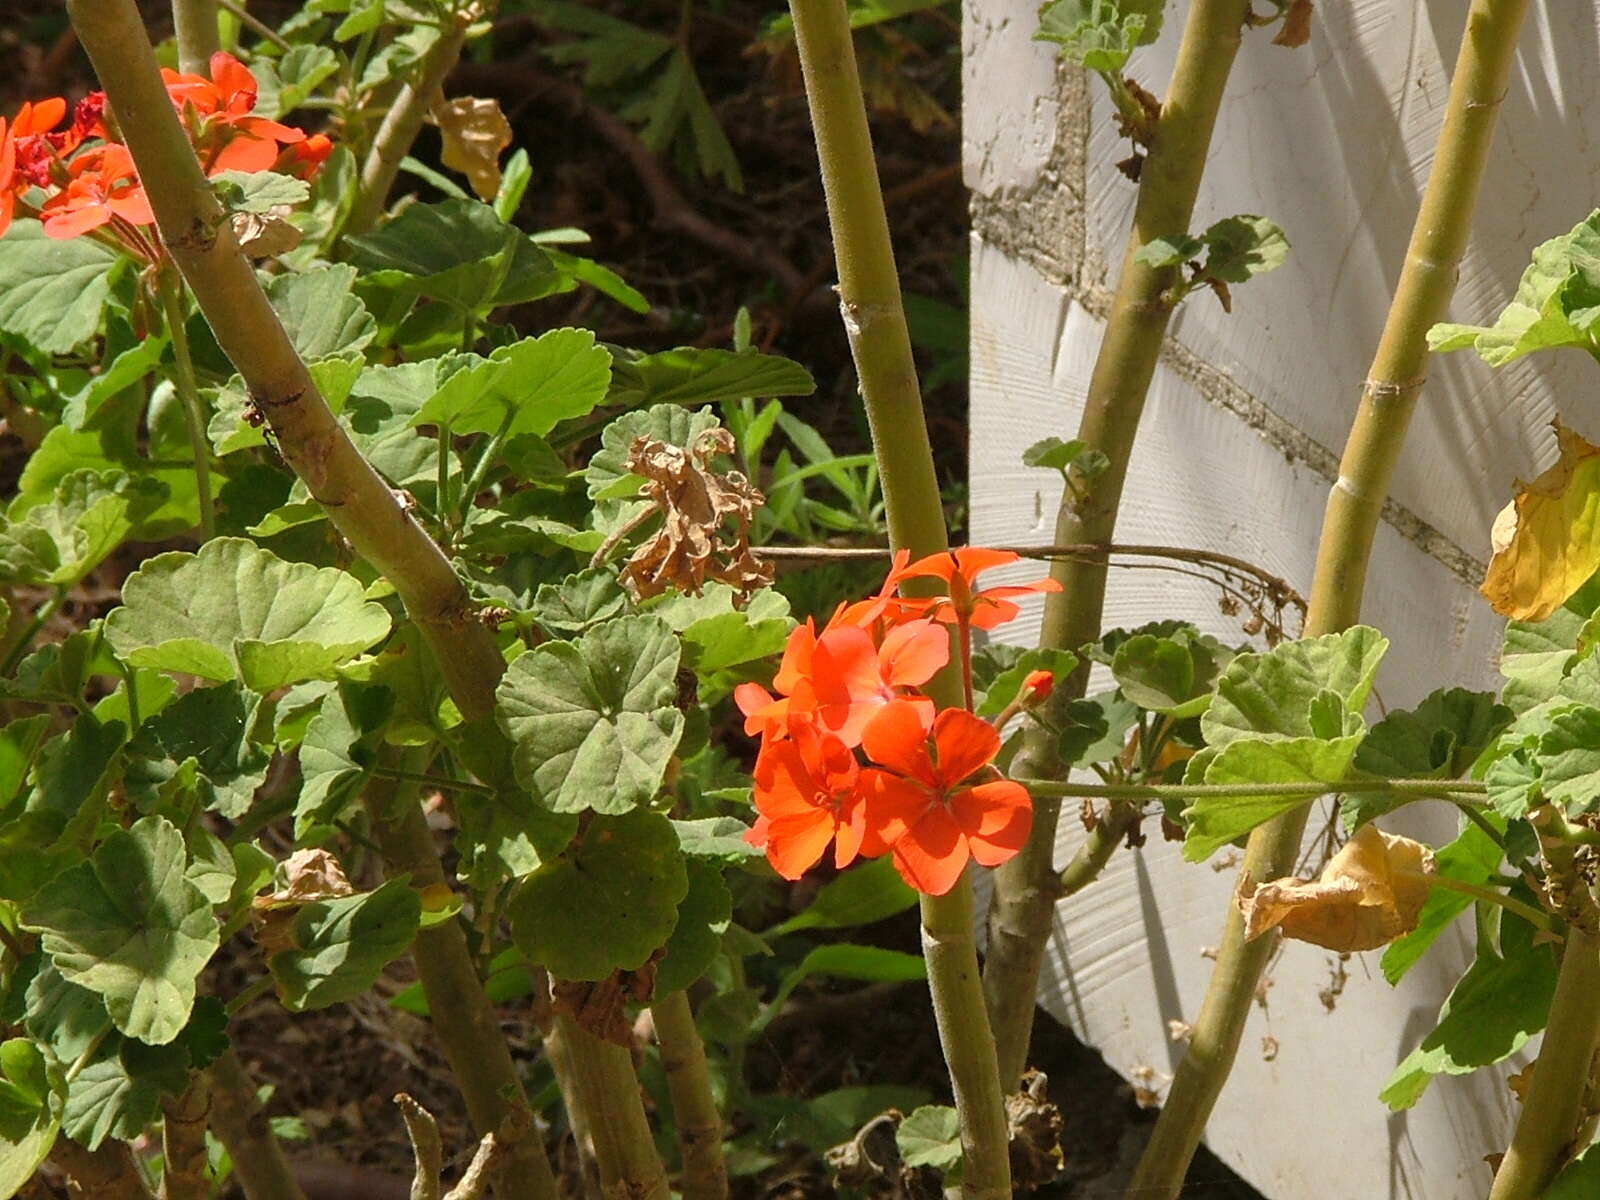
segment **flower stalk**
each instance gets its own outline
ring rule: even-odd
[[[1133,259],[1139,248],[1156,238],[1188,231],[1223,94],[1250,10],[1249,0],[1198,0],[1190,7],[1175,67],[1141,172],[1132,228],[1076,437],[1105,456],[1106,468],[1092,479],[1074,478],[1064,494],[1053,537],[1058,544],[1111,543],[1138,424],[1174,308],[1167,293],[1180,278],[1178,267],[1153,268]],[[988,920],[988,952],[983,981],[998,1048],[1002,1081],[1014,1088],[1026,1065],[1040,966],[1063,882],[1053,862],[1060,802],[1047,797],[1036,805],[1034,826],[1023,852],[998,870]],[[1108,566],[1105,555],[1055,562],[1051,572],[1064,591],[1046,598],[1040,647],[1073,649],[1100,637]],[[1081,887],[1105,862],[1135,815],[1115,804],[1102,819],[1108,832],[1067,871]],[[1019,774],[1060,778],[1067,773],[1053,738],[1043,726],[1032,728],[1016,763]],[[1088,663],[1057,686],[1045,709],[1046,718],[1083,696],[1088,682]]]
[[[843,0],[791,0],[790,7],[818,153],[835,252],[841,312],[856,369],[879,468],[891,546],[921,557],[947,549],[948,541],[938,487],[846,9]],[[974,934],[975,911],[969,872],[964,872],[946,895],[921,897],[922,938],[935,1016],[955,1098],[964,1155],[962,1191],[966,1197],[1007,1198],[1012,1194],[1002,1087],[983,999]],[[941,707],[961,705],[959,675],[946,670],[925,689]]]
[[[208,541],[215,533],[215,514],[209,466],[210,448],[207,438],[205,411],[200,398],[187,334],[181,284],[171,271],[163,271],[158,286],[162,308],[174,356],[174,386],[182,407],[193,455],[202,535]]]
[[[1528,0],[1473,0],[1450,88],[1444,122],[1405,261],[1325,512],[1305,632],[1309,637],[1342,631],[1358,621],[1372,544],[1408,424],[1426,377],[1426,331],[1443,317],[1454,288]],[[1231,904],[1215,971],[1158,1123],[1130,1187],[1153,1198],[1177,1195],[1189,1163],[1233,1063],[1254,992],[1277,940],[1267,936],[1246,942],[1242,917]],[[1309,809],[1302,805],[1256,829],[1249,838],[1240,881],[1244,889],[1290,873],[1300,849]]]
[[[723,1151],[724,1123],[712,1093],[705,1048],[695,1022],[686,990],[680,989],[658,999],[650,1008],[672,1105],[683,1165],[680,1187],[685,1200],[727,1200],[729,1185]]]

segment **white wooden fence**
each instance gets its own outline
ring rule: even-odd
[[[1307,590],[1324,503],[1404,253],[1440,122],[1468,0],[1320,0],[1310,45],[1291,51],[1249,32],[1233,73],[1196,213],[1196,228],[1237,212],[1265,215],[1281,224],[1293,246],[1287,266],[1236,289],[1231,317],[1207,294],[1192,295],[1178,312],[1150,396],[1118,528],[1118,541],[1177,543],[1238,554]],[[1131,215],[1135,189],[1113,166],[1124,157],[1100,83],[1057,68],[1052,46],[1035,42],[1036,0],[966,0],[965,167],[974,196],[972,254],[972,538],[977,543],[1051,542],[1060,479],[1022,465],[1020,453],[1037,438],[1074,433]],[[1374,955],[1356,956],[1332,1012],[1318,1001],[1335,968],[1332,954],[1291,942],[1271,970],[1267,1007],[1253,1010],[1237,1068],[1207,1130],[1209,1146],[1273,1200],[1470,1200],[1488,1190],[1483,1155],[1504,1148],[1512,1100],[1495,1072],[1440,1079],[1412,1111],[1391,1115],[1375,1097],[1394,1067],[1427,1031],[1470,949],[1465,931],[1446,936],[1397,989],[1382,981]],[[1547,424],[1556,410],[1592,438],[1600,434],[1600,377],[1586,355],[1568,351],[1492,373],[1466,353],[1434,360],[1377,542],[1363,616],[1394,642],[1377,687],[1383,704],[1407,706],[1438,685],[1493,687],[1501,623],[1475,593],[1492,521],[1518,475],[1529,478],[1554,455]],[[1151,1067],[1159,1086],[1180,1056],[1167,1022],[1193,1018],[1212,969],[1202,950],[1217,941],[1236,871],[1181,863],[1176,848],[1153,839],[1141,852],[1119,852],[1102,881],[1060,907],[1041,985],[1041,1001],[1126,1075]],[[1451,318],[1487,322],[1508,299],[1535,243],[1567,231],[1600,202],[1600,11],[1594,0],[1532,6]],[[1218,613],[1215,591],[1175,575],[1114,571],[1107,604],[1108,626],[1179,615],[1237,642],[1238,622]],[[1187,4],[1170,0],[1162,40],[1135,54],[1128,72],[1159,96],[1167,83]],[[1386,824],[1442,842],[1454,835],[1454,816],[1419,804]],[[1083,833],[1071,816],[1061,822],[1061,862]],[[1020,642],[1035,637],[1037,607],[1009,631]]]

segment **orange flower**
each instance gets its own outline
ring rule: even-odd
[[[318,133],[307,136],[305,140],[285,147],[274,165],[274,170],[305,180],[312,180],[335,148],[333,141],[325,134]]]
[[[68,164],[69,180],[66,188],[45,202],[40,213],[46,236],[65,240],[80,235],[117,219],[135,225],[148,225],[155,220],[147,198],[139,183],[130,153],[119,143],[106,143],[79,155]]]
[[[874,836],[891,847],[896,868],[909,885],[926,894],[944,895],[957,883],[970,859],[990,868],[1008,860],[1024,846],[1031,823],[1031,801],[1024,787],[1012,781],[967,782],[994,759],[1002,744],[998,733],[986,722],[962,709],[944,709],[929,723],[916,705],[898,700],[884,707],[866,727],[863,744],[868,756],[883,769],[864,770],[862,782],[867,792],[866,824]]]
[[[1018,693],[1018,701],[1025,706],[1031,706],[1042,702],[1052,694],[1055,681],[1053,673],[1047,670],[1037,669],[1029,672],[1022,681]]]
[[[4,233],[11,222],[15,204],[15,169],[16,149],[12,131],[4,118],[0,116],[0,234]]]
[[[767,741],[758,757],[754,772],[754,799],[759,816],[746,838],[751,845],[765,848],[770,863],[781,876],[795,880],[820,860],[830,841],[835,845],[835,865],[844,868],[863,851],[882,854],[884,846],[866,830],[859,766],[852,750],[837,738],[802,720],[793,720],[786,739]]]
[[[910,599],[899,596],[896,590],[902,573],[909,563],[909,551],[902,549],[894,553],[889,571],[878,593],[869,599],[852,603],[841,603],[830,620],[829,627],[851,624],[870,629],[881,624],[893,625],[925,615],[936,601],[924,599]]]
[[[891,580],[896,584],[911,578],[938,578],[946,583],[946,594],[933,602],[930,618],[937,621],[990,630],[1013,619],[1021,611],[1012,598],[1035,593],[1061,591],[1061,584],[1047,577],[1016,585],[1001,586],[980,590],[976,586],[977,577],[990,569],[1020,561],[1014,552],[972,547],[964,547],[928,556],[891,572]]]
[[[162,76],[170,97],[187,124],[208,177],[229,169],[250,172],[272,169],[279,157],[281,145],[294,145],[307,139],[304,131],[252,114],[258,95],[258,84],[247,67],[227,52],[217,51],[209,62],[210,78],[163,69]]]
[[[931,621],[914,621],[891,629],[877,645],[868,630],[852,625],[832,627],[815,636],[809,622],[793,631],[773,685],[784,698],[775,699],[757,684],[745,684],[735,691],[735,699],[746,716],[746,732],[780,739],[796,717],[805,716],[852,747],[860,744],[865,724],[884,706],[902,697],[907,689],[923,685],[949,661],[949,634]],[[932,714],[932,702],[917,696],[912,702]]]

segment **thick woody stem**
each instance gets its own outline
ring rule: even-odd
[[[790,6],[814,131],[838,270],[840,304],[877,457],[891,546],[920,557],[948,547],[939,489],[922,404],[844,0],[791,0]],[[969,872],[944,896],[922,896],[921,910],[930,992],[959,1117],[964,1157],[962,1192],[966,1197],[1008,1198],[1012,1195],[1004,1101],[979,975],[974,934],[974,900]],[[959,664],[954,663],[925,689],[940,707],[960,707],[962,700]]]
[[[190,1086],[180,1096],[163,1098],[163,1121],[162,1137],[163,1167],[160,1200],[209,1200],[212,1188],[206,1176],[208,1158],[205,1136],[210,1113],[208,1080],[203,1073],[192,1077]]]
[[[154,1200],[140,1174],[130,1146],[124,1142],[109,1139],[92,1152],[62,1135],[50,1152],[50,1161],[66,1173],[68,1180],[68,1194],[86,1200]]]
[[[575,1099],[583,1113],[594,1144],[603,1193],[607,1200],[667,1200],[671,1193],[643,1108],[637,1079],[628,1049],[603,1041],[580,1026],[572,1017],[563,1014],[556,1017],[556,1026],[573,1068]]]
[[[1326,510],[1305,630],[1308,637],[1342,631],[1359,619],[1371,547],[1409,421],[1426,375],[1426,331],[1443,317],[1456,281],[1528,0],[1472,0],[1450,90],[1444,122],[1405,261]],[[1275,942],[1271,936],[1245,941],[1242,915],[1230,904],[1216,968],[1162,1113],[1130,1187],[1153,1200],[1177,1195],[1190,1161],[1234,1061],[1252,998]],[[1257,828],[1249,838],[1241,874],[1243,890],[1291,873],[1300,849],[1309,809],[1303,805]]]
[[[1111,542],[1136,434],[1173,310],[1164,294],[1178,277],[1174,268],[1156,269],[1133,260],[1134,252],[1155,238],[1188,232],[1223,94],[1250,10],[1248,0],[1198,0],[1190,6],[1175,67],[1141,174],[1133,224],[1076,437],[1105,455],[1106,470],[1065,490],[1053,538],[1059,544]],[[1040,965],[1063,884],[1053,861],[1061,803],[1047,798],[1036,803],[1033,828],[1023,852],[997,870],[989,916],[984,988],[995,1030],[1003,1083],[1014,1088],[1026,1065]],[[1064,589],[1046,596],[1040,646],[1073,649],[1100,637],[1108,567],[1104,556],[1055,562],[1051,573]],[[1015,764],[1019,774],[1058,779],[1067,773],[1053,737],[1036,724]],[[1081,887],[1109,859],[1117,841],[1102,837],[1071,868],[1074,884]],[[1046,706],[1046,719],[1085,694],[1089,664],[1058,685]],[[1128,822],[1131,814],[1119,810],[1117,824]]]
[[[681,1188],[685,1200],[726,1200],[730,1192],[723,1152],[724,1122],[713,1097],[704,1044],[697,1029],[686,990],[680,989],[656,1000],[651,1009],[683,1160]]]
[[[209,77],[209,65],[212,54],[221,48],[218,33],[219,0],[173,0],[172,11],[180,72]]]
[[[471,19],[464,6],[417,64],[414,78],[404,86],[391,104],[374,138],[362,168],[359,189],[343,230],[348,234],[364,233],[377,223],[398,173],[447,77],[460,58]]]
[[[248,1200],[306,1200],[257,1097],[256,1084],[230,1048],[207,1069],[210,1101],[209,1121],[212,1130],[228,1151],[233,1163],[233,1175]]]

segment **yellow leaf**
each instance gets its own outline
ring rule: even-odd
[[[1287,937],[1306,941],[1338,952],[1375,949],[1414,929],[1430,888],[1427,877],[1435,872],[1432,852],[1427,846],[1405,837],[1383,833],[1370,824],[1362,827],[1326,865],[1315,883],[1289,877],[1260,884],[1251,895],[1240,895],[1238,902],[1246,923],[1246,938],[1254,938],[1276,927]]]
[[[1556,419],[1554,426],[1559,448],[1559,461],[1529,484],[1520,483],[1512,504],[1496,520],[1492,538],[1494,552],[1481,590],[1496,612],[1513,619],[1538,622],[1553,614],[1600,566],[1600,450]]]
[[[441,159],[444,165],[465,174],[480,199],[491,202],[499,192],[501,181],[499,155],[512,143],[512,130],[497,100],[459,97],[435,104],[431,114],[441,129],[443,140]]]

